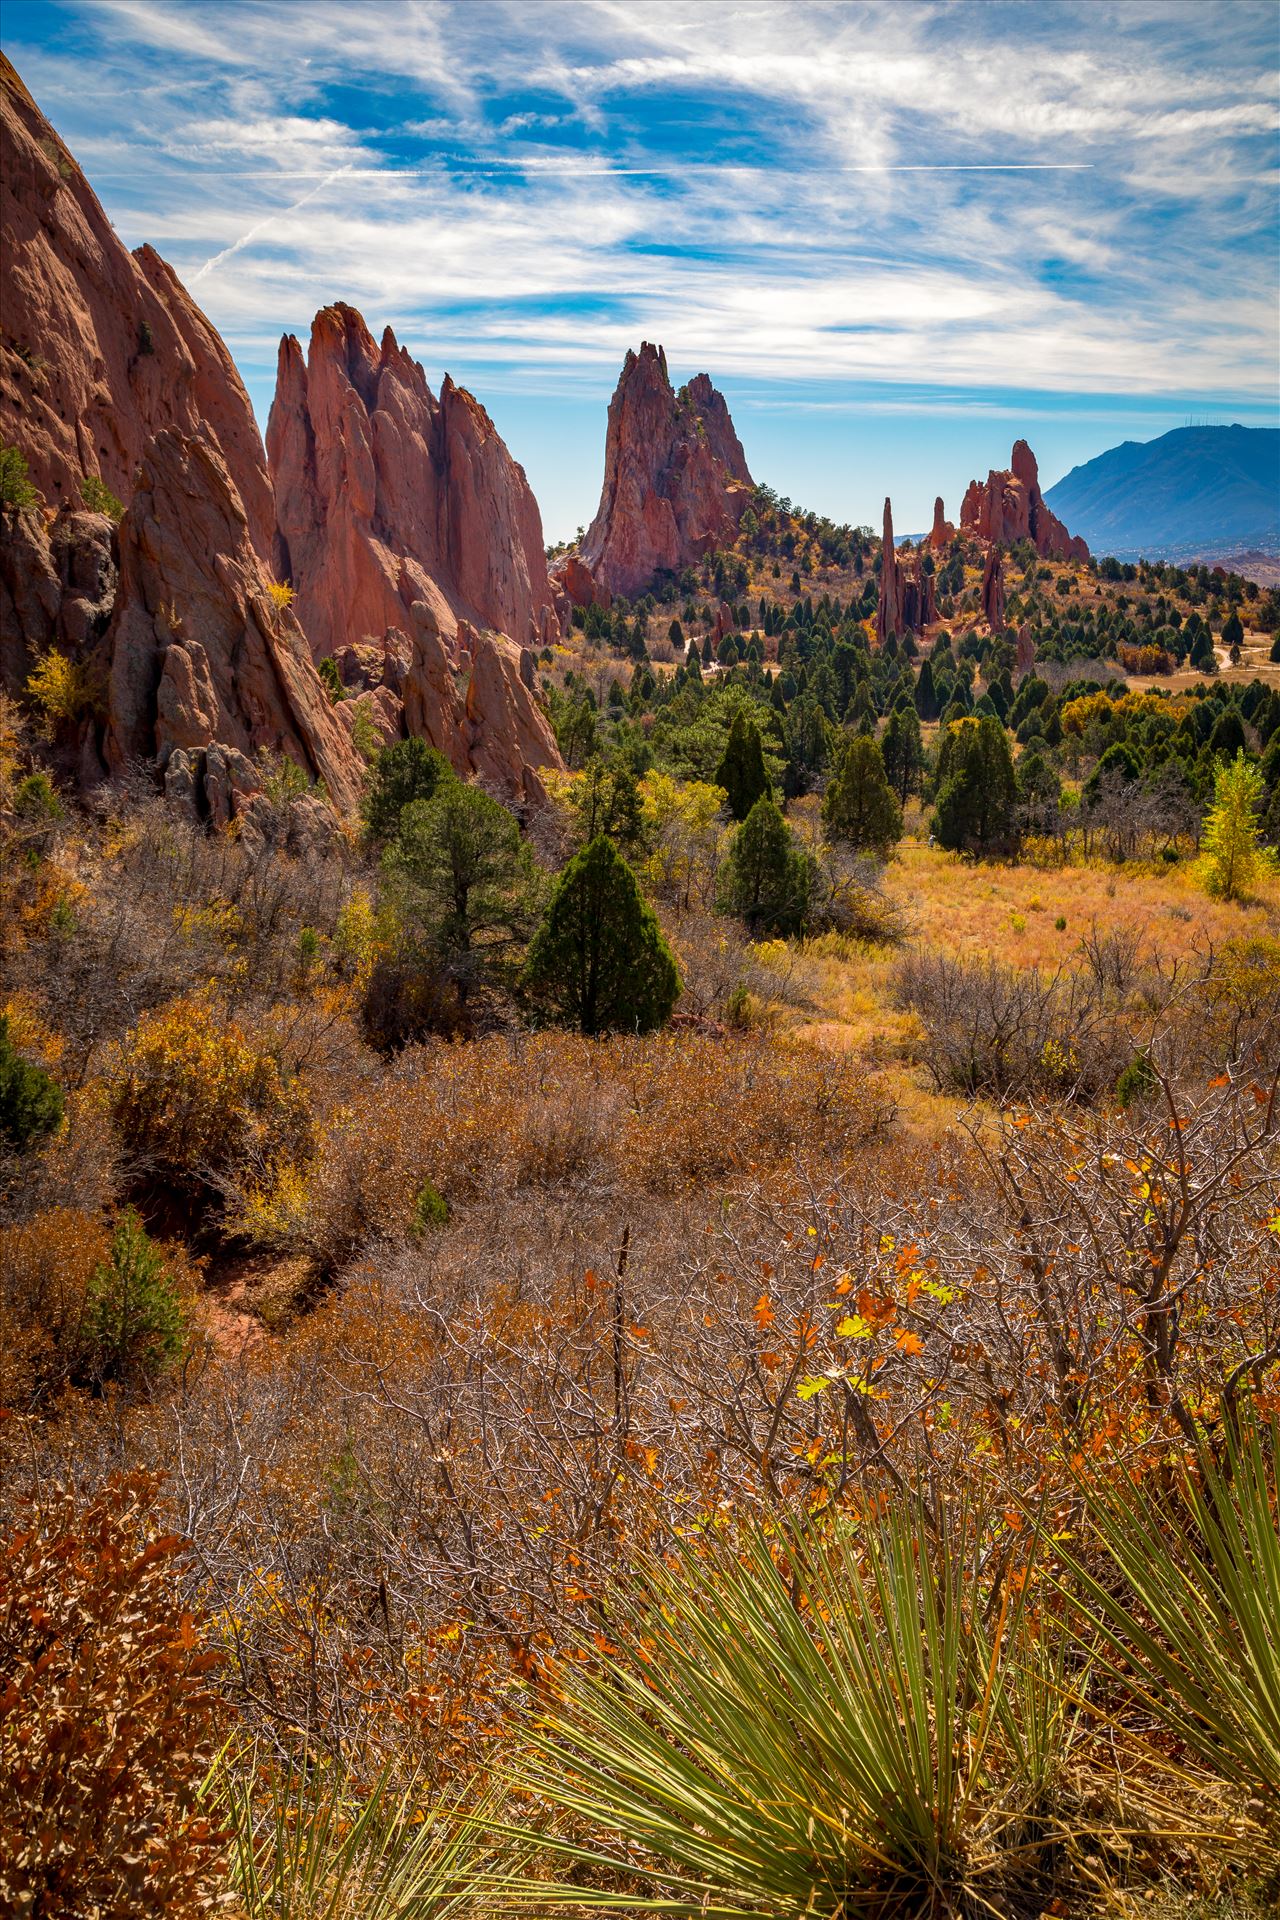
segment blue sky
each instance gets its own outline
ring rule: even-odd
[[[1187,420],[1276,424],[1278,359],[1277,12],[1270,0],[1014,0],[783,4],[775,0],[153,0],[4,0],[3,46],[81,163],[127,244],[156,244],[227,339],[265,425],[280,332],[306,334],[315,309],[337,297],[359,306],[376,334],[389,322],[437,385],[445,370],[480,395],[535,485],[549,537],[566,537],[595,510],[607,403],[628,344],[661,340],[677,380],[705,368],[726,393],[754,474],[833,519],[874,522],[889,491],[899,532],[926,527],[939,490],[954,518],[963,486],[1029,438],[1046,482],[1123,438],[1147,439]]]

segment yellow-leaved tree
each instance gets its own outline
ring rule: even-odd
[[[1215,793],[1203,836],[1202,876],[1207,892],[1229,901],[1249,897],[1276,869],[1276,856],[1261,843],[1261,820],[1266,788],[1259,767],[1239,750],[1233,760],[1219,769],[1215,778]]]

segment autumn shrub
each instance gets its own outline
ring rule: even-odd
[[[1063,970],[1042,977],[1035,969],[1014,970],[992,960],[967,960],[936,952],[916,951],[904,957],[894,974],[898,1003],[916,1013],[922,1027],[921,1056],[939,1090],[1009,1099],[1041,1095],[1092,1098],[1111,1089],[1133,1051],[1121,1009],[1110,1002],[1099,982],[1082,971]]]
[[[200,1788],[213,1756],[215,1699],[207,1677],[218,1656],[204,1650],[199,1624],[183,1603],[179,1573],[180,1540],[162,1527],[156,1513],[157,1480],[142,1473],[111,1477],[86,1505],[64,1491],[22,1503],[0,1550],[0,1907],[46,1920],[84,1920],[87,1915],[184,1920],[213,1911],[221,1854],[220,1837],[200,1805]]]
[[[111,1116],[137,1173],[177,1183],[194,1192],[217,1189],[252,1170],[270,1169],[283,1160],[305,1156],[311,1136],[308,1109],[302,1086],[284,1073],[277,1053],[234,1021],[222,1019],[208,1002],[191,997],[175,1000],[141,1020],[118,1051],[108,1075]]]
[[[36,1215],[31,1221],[0,1228],[0,1388],[0,1404],[25,1408],[65,1383],[74,1371],[79,1356],[86,1295],[93,1276],[108,1255],[108,1235],[100,1217],[71,1208],[58,1208]]]
[[[51,649],[39,658],[26,683],[26,694],[37,711],[39,728],[46,738],[54,739],[61,730],[102,713],[104,701],[103,687],[92,666],[76,660],[56,649]]]
[[[244,1210],[234,1220],[250,1236],[308,1251],[328,1270],[342,1262],[370,1235],[403,1236],[423,1180],[429,1180],[450,1207],[472,1204],[496,1192],[580,1186],[643,1194],[672,1194],[752,1168],[782,1171],[805,1153],[823,1152],[842,1165],[889,1123],[890,1107],[874,1082],[851,1077],[843,1064],[808,1046],[680,1032],[616,1038],[606,1049],[581,1036],[552,1031],[539,1034],[492,1034],[479,1040],[406,1049],[384,1081],[341,1101],[321,1130],[310,1167],[286,1172],[277,1180],[274,1225],[265,1233],[267,1193],[255,1203],[259,1228]]]

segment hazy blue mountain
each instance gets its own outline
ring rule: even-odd
[[[1280,541],[1280,429],[1235,426],[1178,428],[1148,443],[1128,441],[1073,469],[1045,493],[1046,502],[1073,532],[1082,534],[1095,554],[1129,558],[1245,548],[1273,549]]]

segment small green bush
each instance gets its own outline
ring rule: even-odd
[[[63,818],[64,808],[48,776],[42,772],[36,772],[24,778],[18,785],[14,793],[13,803],[14,811],[24,821],[42,825],[51,824]]]
[[[27,1150],[55,1131],[61,1123],[64,1111],[64,1093],[50,1075],[18,1053],[9,1039],[8,1017],[0,1014],[0,1140],[20,1152]]]
[[[33,508],[41,504],[42,497],[30,480],[27,460],[18,447],[4,444],[0,449],[0,507],[18,510]]]
[[[162,1256],[146,1232],[136,1212],[129,1210],[119,1217],[112,1237],[108,1259],[96,1268],[87,1286],[82,1326],[83,1356],[81,1371],[96,1382],[112,1380],[135,1383],[157,1377],[180,1357],[185,1340],[185,1316],[174,1282]]]
[[[1138,1053],[1118,1076],[1116,1084],[1116,1099],[1122,1109],[1141,1103],[1150,1098],[1158,1084],[1155,1072],[1147,1055]]]
[[[332,656],[323,656],[318,663],[318,673],[329,699],[330,705],[336,705],[346,698],[345,692],[336,662]]]
[[[125,510],[124,505],[97,475],[85,475],[81,483],[81,493],[85,506],[92,512],[103,514],[117,524],[122,520]]]
[[[416,1238],[447,1223],[449,1216],[448,1204],[429,1179],[423,1181],[415,1196],[409,1232]]]

